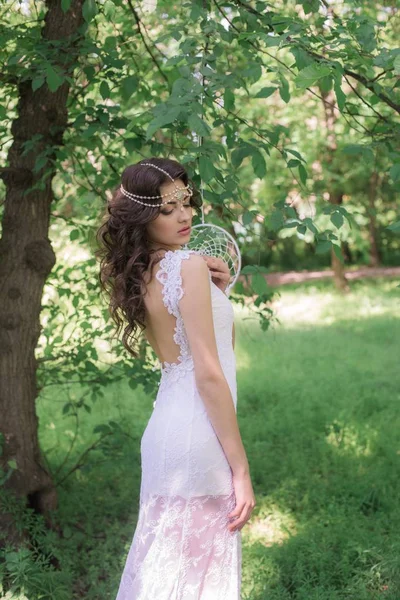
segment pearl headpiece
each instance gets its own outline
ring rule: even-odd
[[[158,204],[152,204],[140,201],[136,198],[150,199],[154,199],[172,196],[172,197],[178,201],[182,201],[187,194],[186,190],[188,190],[190,197],[193,195],[193,188],[189,185],[183,188],[175,186],[175,190],[172,192],[159,195],[149,196],[140,195],[131,193],[124,189],[123,185],[121,183],[120,187],[120,191],[127,197],[143,205],[152,207],[163,206],[161,205],[166,204],[172,200],[163,201]],[[175,180],[169,173],[160,167],[156,166],[151,163],[140,163],[143,165],[150,166],[157,169],[161,171],[165,174],[174,182]]]

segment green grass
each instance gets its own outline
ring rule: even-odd
[[[274,305],[281,323],[265,334],[247,310],[235,307],[239,423],[250,466],[257,503],[250,522],[243,529],[243,600],[400,600],[400,418],[398,409],[400,396],[400,291],[397,281],[378,279],[351,282],[351,293],[343,297],[334,291],[329,281],[282,287]],[[113,600],[135,527],[139,498],[140,474],[140,438],[152,410],[153,398],[123,385],[108,390],[107,398],[94,404],[92,415],[80,411],[78,440],[71,457],[71,463],[97,436],[92,433],[94,425],[113,419],[120,423],[127,435],[102,450],[89,454],[87,467],[73,472],[59,488],[58,516],[63,528],[63,538],[52,537],[50,545],[70,579],[74,598]],[[49,389],[38,402],[41,443],[54,469],[68,449],[76,421],[61,414],[66,397]]]

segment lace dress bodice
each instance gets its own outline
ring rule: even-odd
[[[174,340],[180,347],[180,355],[175,363],[159,363],[162,374],[162,383],[176,381],[183,373],[195,369],[182,317],[179,310],[179,301],[184,294],[180,266],[182,260],[188,260],[192,254],[198,254],[193,250],[178,250],[176,251],[167,251],[161,260],[159,269],[156,274],[156,278],[163,286],[163,302],[169,313],[176,317]],[[213,320],[217,349],[221,365],[232,385],[234,396],[234,403],[236,407],[236,363],[232,340],[233,333],[234,313],[232,305],[228,297],[212,280],[210,270],[208,272],[211,290]]]

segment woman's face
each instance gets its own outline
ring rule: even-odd
[[[147,225],[147,232],[150,242],[150,247],[157,247],[161,246],[173,250],[178,249],[190,240],[190,236],[192,220],[192,207],[190,204],[190,195],[182,180],[176,179],[174,182],[170,181],[160,186],[160,194],[172,193],[177,188],[186,190],[186,197],[179,203],[172,195],[159,199],[165,201],[171,199],[160,207],[160,212],[156,219]],[[188,227],[187,231],[181,232],[179,231]]]

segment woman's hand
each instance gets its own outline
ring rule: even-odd
[[[201,255],[206,262],[209,268],[213,282],[224,292],[230,282],[231,275],[229,267],[227,263],[221,258],[214,257],[206,255]]]
[[[228,526],[229,531],[233,532],[236,530],[241,530],[245,524],[249,520],[256,503],[249,472],[245,474],[239,475],[233,474],[233,482],[236,499],[236,508],[227,515],[229,519],[236,517]]]

